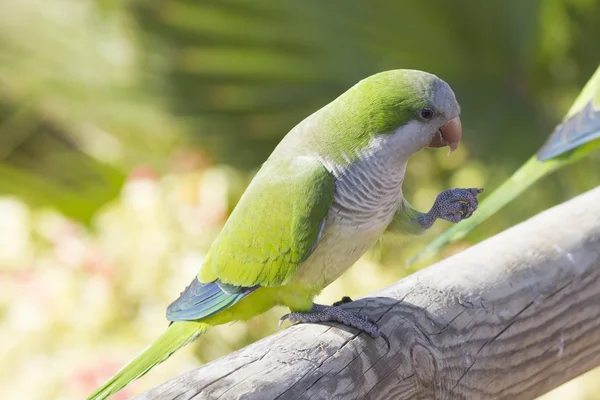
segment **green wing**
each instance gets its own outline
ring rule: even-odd
[[[566,115],[563,123],[558,126],[543,147],[521,167],[514,174],[483,201],[472,217],[453,226],[445,231],[412,258],[409,263],[432,256],[447,244],[458,240],[498,211],[541,178],[566,165],[581,159],[600,147],[600,66],[583,89]]]
[[[287,160],[269,160],[258,173],[240,200],[209,252],[198,277],[199,281],[203,283],[213,282],[218,279],[221,283],[247,287],[258,285],[265,286],[278,286],[286,283],[294,274],[298,265],[308,257],[318,242],[325,218],[333,200],[335,188],[334,178],[318,160],[306,157],[300,157]]]

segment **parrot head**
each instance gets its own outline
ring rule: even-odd
[[[448,146],[451,152],[458,148],[461,138],[460,107],[452,90],[446,82],[432,74],[417,70],[400,69],[381,72],[363,79],[326,106],[312,114],[294,128],[282,142],[275,154],[286,156],[300,152],[311,154],[317,153],[339,167],[345,167],[356,161],[374,156],[380,156],[396,162],[403,163],[413,154],[426,147],[438,148]]]
[[[458,148],[461,138],[462,130],[460,118],[460,107],[452,90],[446,82],[432,74],[416,70],[393,70],[380,73],[367,78],[357,84],[354,89],[358,89],[367,94],[366,104],[369,109],[367,113],[369,119],[377,124],[380,120],[384,124],[375,131],[394,135],[413,151],[419,150],[425,147],[436,148],[448,146],[451,153]],[[371,101],[369,93],[376,93]]]

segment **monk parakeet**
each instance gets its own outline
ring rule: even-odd
[[[296,322],[338,322],[365,332],[375,338],[382,336],[378,326],[364,315],[333,306],[314,304],[312,299],[360,258],[387,230],[417,233],[428,228],[439,218],[454,222],[470,217],[477,207],[477,195],[481,189],[451,189],[440,193],[429,213],[418,213],[403,198],[402,185],[408,158],[423,148],[449,146],[451,152],[457,148],[461,138],[460,107],[449,85],[434,75],[416,70],[393,70],[374,75],[361,81],[332,102],[305,119],[287,134],[255,176],[208,252],[198,274],[167,310],[167,318],[171,323],[163,334],[142,353],[91,395],[91,399],[102,399],[118,391],[212,327],[233,321],[246,320],[277,305],[286,305],[292,312],[281,318]]]
[[[561,123],[555,129],[541,148],[520,168],[505,182],[487,197],[479,208],[476,216],[465,222],[451,227],[443,233],[412,258],[411,263],[417,259],[428,257],[436,253],[444,245],[458,240],[495,213],[544,176],[568,164],[579,160],[600,147],[600,66],[581,92]]]

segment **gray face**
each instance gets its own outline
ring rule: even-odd
[[[439,117],[442,123],[444,123],[458,116],[459,116],[461,110],[454,93],[448,84],[444,81],[438,78],[434,80],[433,86],[432,105],[435,111],[439,113]]]
[[[442,147],[449,146],[451,151],[457,148],[461,138],[462,130],[459,116],[460,112],[460,107],[456,99],[454,92],[446,82],[431,74],[420,75],[424,90],[423,96],[427,99],[427,106],[417,112],[417,116],[413,122],[408,124],[413,131],[412,135],[409,133],[404,133],[405,137],[411,137],[411,150],[415,152],[425,147]]]

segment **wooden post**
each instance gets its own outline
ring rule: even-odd
[[[343,306],[365,312],[378,322],[391,341],[389,351],[384,341],[336,324],[304,324],[294,326],[165,383],[137,397],[141,399],[380,399],[532,399],[600,364],[600,187],[541,214],[529,220],[443,261],[429,267],[367,297]]]

